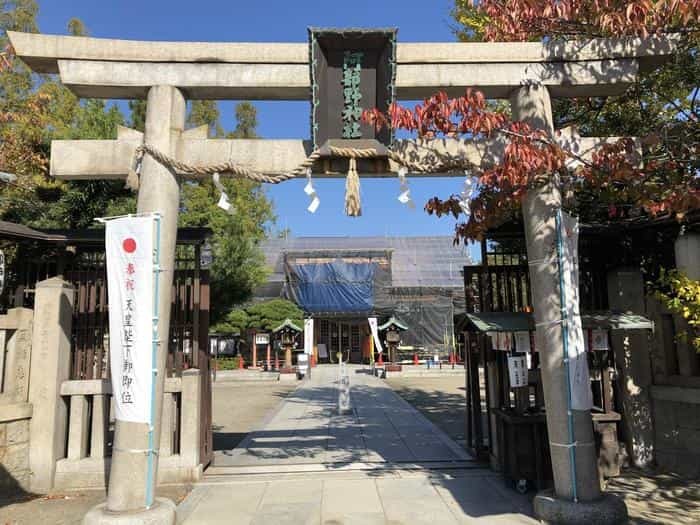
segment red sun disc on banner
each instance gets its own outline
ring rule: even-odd
[[[136,249],[136,241],[132,238],[128,238],[123,241],[123,248],[125,252],[129,253],[133,253]]]

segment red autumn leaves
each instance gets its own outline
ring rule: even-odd
[[[638,0],[621,2],[614,0],[469,0],[471,6],[487,19],[484,29],[484,39],[492,41],[522,41],[537,36],[568,36],[584,34],[590,36],[630,36],[645,37],[651,34],[679,31],[700,20],[700,0]]]
[[[672,160],[657,160],[640,167],[637,146],[631,138],[604,145],[587,161],[564,149],[542,130],[534,130],[524,122],[511,121],[503,111],[489,108],[482,93],[469,89],[463,97],[450,98],[443,92],[434,95],[411,110],[394,103],[385,114],[376,109],[363,112],[363,120],[379,127],[385,126],[417,133],[420,138],[429,139],[441,136],[475,139],[501,134],[507,139],[501,161],[478,172],[481,193],[471,202],[471,213],[465,222],[457,224],[455,241],[483,238],[486,232],[518,214],[522,198],[530,188],[547,180],[554,174],[558,174],[564,185],[562,189],[586,193],[589,201],[604,194],[606,199],[625,203],[634,202],[637,208],[651,215],[673,212],[679,215],[688,210],[700,207],[700,189],[682,166],[674,166]],[[438,216],[449,215],[459,218],[461,213],[460,196],[452,195],[446,199],[435,197],[426,202],[425,211]],[[608,209],[608,218],[620,218],[621,212],[613,202]],[[580,165],[572,172],[566,166],[568,158],[576,158]]]
[[[389,125],[394,129],[401,129],[416,133],[423,138],[433,138],[438,135],[451,136],[463,135],[480,136],[489,136],[493,130],[504,125],[507,119],[504,114],[487,110],[486,100],[481,92],[468,88],[464,96],[450,99],[445,92],[440,92],[427,99],[412,110],[395,103],[391,104],[387,114],[375,109],[363,111],[363,120],[379,128]]]

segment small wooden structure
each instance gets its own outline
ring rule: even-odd
[[[401,343],[401,332],[408,330],[408,326],[403,323],[395,317],[391,316],[388,321],[378,327],[378,331],[384,332],[384,340],[387,347],[388,355],[388,359],[391,364],[396,362],[398,348]]]
[[[273,333],[280,342],[280,346],[283,348],[285,357],[285,368],[293,368],[292,352],[298,347],[297,339],[298,335],[304,331],[290,319],[286,319],[283,323],[274,329],[273,328]]]
[[[466,349],[466,382],[467,413],[466,443],[476,456],[489,459],[493,468],[502,471],[505,477],[513,481],[526,480],[539,489],[546,488],[552,481],[551,466],[541,379],[538,367],[539,357],[534,341],[534,319],[530,312],[484,312],[460,314],[455,321],[456,330],[462,335]],[[618,475],[622,457],[618,440],[618,427],[621,417],[615,408],[613,352],[608,342],[609,330],[653,329],[653,323],[639,315],[608,312],[582,314],[584,333],[590,337],[594,334],[603,339],[596,344],[589,343],[587,352],[593,398],[593,418],[599,455],[599,471],[605,477]],[[511,385],[510,358],[517,356],[525,357],[527,376],[522,386]]]

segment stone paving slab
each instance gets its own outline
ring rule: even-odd
[[[429,525],[474,523],[533,524],[527,499],[511,491],[498,490],[499,479],[479,466],[466,452],[380,380],[351,367],[351,412],[337,414],[337,368],[320,366],[313,371],[311,380],[306,381],[283,401],[237,448],[216,456],[214,464],[188,498],[178,508],[178,523],[189,525],[241,523],[259,525],[298,524],[331,525]]]
[[[294,524],[334,525],[370,524],[395,525],[476,524],[533,525],[537,523],[530,515],[527,496],[497,490],[496,486],[503,482],[491,472],[480,470],[463,476],[412,474],[399,477],[379,475],[375,477],[367,475],[351,479],[338,478],[337,473],[328,478],[317,479],[306,476],[280,480],[256,481],[237,478],[222,484],[199,484],[186,501],[178,507],[178,524],[186,525],[243,523],[261,525]]]
[[[217,454],[214,466],[240,467],[261,464],[328,464],[354,462],[392,462],[461,461],[471,459],[464,450],[455,444],[421,414],[392,391],[383,381],[365,373],[358,367],[349,367],[351,410],[341,415],[337,411],[337,366],[320,366],[313,370],[312,376],[286,398],[258,429],[250,433],[237,449]]]

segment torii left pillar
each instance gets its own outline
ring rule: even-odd
[[[166,499],[157,498],[151,507],[147,509],[147,492],[154,494],[156,485],[166,358],[168,347],[171,301],[179,204],[179,185],[174,174],[147,155],[143,159],[137,205],[138,213],[156,212],[161,213],[159,295],[158,345],[154,428],[154,443],[155,449],[153,476],[148,480],[148,424],[118,421],[117,419],[106,503],[92,509],[84,518],[84,525],[127,523],[131,524],[144,523],[151,525],[170,525],[175,523],[175,504]],[[170,86],[154,86],[148,91],[147,110],[144,141],[174,157],[178,156],[178,145],[185,126],[186,102],[183,95],[177,88]]]

